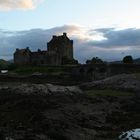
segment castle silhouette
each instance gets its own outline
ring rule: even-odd
[[[18,65],[57,65],[68,64],[77,63],[77,62],[73,57],[73,40],[71,40],[68,38],[66,33],[62,33],[64,34],[60,36],[56,36],[54,35],[50,41],[50,42],[47,43],[47,50],[43,51],[39,49],[38,50],[37,52],[32,52],[28,47],[24,49],[16,49],[15,53],[14,54],[14,63]]]

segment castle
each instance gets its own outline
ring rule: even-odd
[[[60,36],[56,36],[54,35],[52,39],[47,44],[47,50],[43,51],[42,52],[39,48],[37,52],[31,52],[31,51],[28,46],[26,49],[16,49],[16,52],[14,54],[14,63],[18,65],[61,65],[66,64],[77,63],[77,62],[73,57],[73,40],[71,40],[68,38],[66,33],[62,33],[64,34]]]

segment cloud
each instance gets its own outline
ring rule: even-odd
[[[33,9],[43,0],[0,0],[0,10],[4,10],[19,9],[25,9],[23,10],[29,9]]]
[[[11,59],[16,48],[24,48],[28,46],[29,46],[32,51],[36,51],[39,48],[43,50],[47,50],[47,43],[52,37],[52,35],[60,35],[64,33],[62,32],[67,32],[69,38],[74,40],[74,57],[80,61],[82,63],[86,61],[86,60],[96,56],[101,58],[105,60],[117,60],[121,59],[126,55],[131,55],[136,58],[136,57],[140,57],[140,29],[132,29],[134,28],[120,30],[113,28],[105,28],[95,29],[87,28],[79,26],[71,25],[66,25],[62,26],[48,29],[34,29],[22,31],[16,31],[18,32],[0,30],[0,43],[1,41],[0,50],[0,58],[9,59]]]
[[[103,34],[104,40],[95,42],[91,42],[92,45],[94,45],[102,47],[110,47],[110,48],[119,46],[123,47],[121,46],[139,46],[140,44],[140,29],[131,28],[120,30],[118,30],[114,28],[104,28],[100,29],[97,29],[95,30]]]

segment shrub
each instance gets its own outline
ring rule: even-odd
[[[133,63],[133,59],[132,56],[125,56],[123,59],[123,63]]]

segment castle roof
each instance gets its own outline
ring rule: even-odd
[[[24,54],[28,52],[31,52],[29,48],[28,47],[24,49],[16,49],[16,53],[17,52],[20,54]]]
[[[60,36],[53,35],[53,37],[50,41],[50,42],[47,43],[59,43],[60,44],[64,42],[65,41],[70,41],[70,39],[68,38],[66,33],[62,33],[64,34]]]
[[[33,56],[44,55],[48,52],[47,51],[43,51],[39,50],[36,52],[31,52],[32,57]]]

